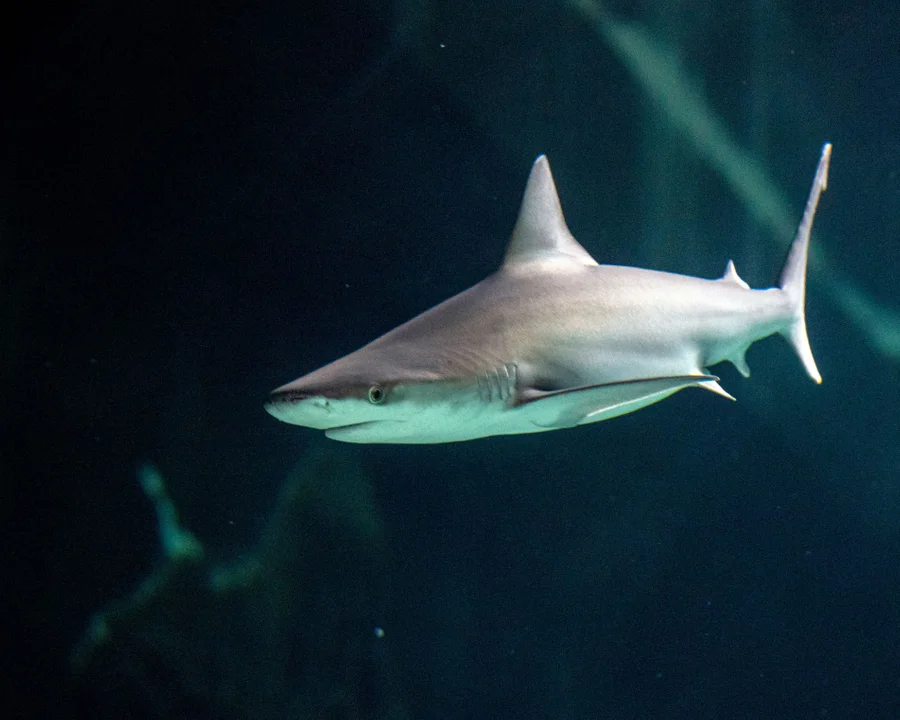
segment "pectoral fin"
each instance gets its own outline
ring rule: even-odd
[[[580,387],[548,392],[533,390],[526,390],[519,399],[518,406],[527,406],[527,410],[533,417],[532,421],[536,426],[557,429],[601,421],[632,412],[659,401],[684,388],[717,382],[718,378],[710,375],[687,375],[633,380],[605,384]]]

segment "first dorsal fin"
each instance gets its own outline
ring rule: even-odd
[[[503,267],[510,268],[537,261],[563,261],[585,266],[597,266],[596,262],[591,256],[574,238],[566,225],[547,157],[542,155],[536,159],[529,176],[519,214],[504,258]]]

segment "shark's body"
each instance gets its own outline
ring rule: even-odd
[[[826,184],[830,145],[825,146],[798,233],[782,274],[780,287],[753,291],[738,276],[731,262],[722,278],[711,280],[641,269],[597,264],[567,230],[546,157],[540,156],[532,168],[519,216],[502,267],[487,279],[400,326],[353,353],[273,391],[266,410],[285,422],[326,430],[328,437],[349,442],[414,443],[452,442],[494,435],[538,432],[600,421],[645,407],[689,386],[699,386],[730,397],[705,368],[728,359],[745,375],[750,375],[743,353],[756,340],[778,332],[789,339],[812,379],[821,382],[807,339],[804,312],[806,262],[810,231],[818,199]]]

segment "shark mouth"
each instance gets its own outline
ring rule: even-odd
[[[374,425],[379,421],[363,421],[365,422],[354,423],[330,427],[324,430],[324,434],[330,439],[342,441],[347,441],[354,442],[354,437],[358,437],[358,431],[363,430],[368,426]]]
[[[344,425],[337,425],[326,428],[326,432],[331,431],[336,431],[351,430],[367,426],[374,424],[379,421],[364,421],[356,423],[351,423]]]

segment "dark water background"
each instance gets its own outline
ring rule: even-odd
[[[105,674],[74,677],[68,660],[91,614],[128,593],[161,563],[153,508],[134,479],[136,464],[149,459],[163,471],[184,521],[216,559],[240,556],[263,531],[286,475],[319,442],[314,432],[276,423],[260,407],[268,390],[349,351],[485,276],[498,265],[530,164],[542,152],[550,156],[571,230],[598,260],[717,277],[730,257],[754,288],[773,283],[786,245],[759,224],[578,11],[564,4],[516,2],[170,3],[107,3],[29,6],[8,24],[3,80],[2,302],[4,575],[9,629],[5,674],[17,686],[16,717],[154,717],[159,699]],[[900,360],[833,300],[851,282],[873,302],[900,312],[900,7],[895,2],[609,2],[608,9],[669,48],[739,144],[760,161],[799,218],[822,141],[834,142],[832,181],[820,207],[816,238],[840,277],[827,281],[810,273],[809,335],[826,383],[814,387],[780,338],[760,342],[749,354],[752,379],[718,368],[737,405],[708,393],[686,392],[632,416],[575,430],[430,447],[326,446],[363,470],[385,531],[383,583],[367,608],[372,623],[347,631],[364,653],[378,652],[381,671],[369,684],[390,683],[395,718],[895,718],[900,714]],[[249,717],[195,690],[187,717]],[[305,663],[272,668],[305,683],[320,672],[314,651]],[[383,704],[362,701],[356,717],[387,717]],[[158,651],[153,671],[165,677],[166,653]],[[320,717],[354,717],[339,708]],[[299,709],[272,717],[307,717]]]

